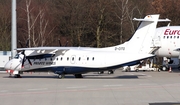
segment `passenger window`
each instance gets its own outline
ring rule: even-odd
[[[179,36],[176,37],[179,38]]]
[[[81,59],[81,57],[79,57],[79,62]]]
[[[67,62],[69,59],[69,57],[67,57]]]
[[[87,57],[87,60],[89,60],[89,57]]]
[[[61,57],[61,62],[63,59],[63,57]]]
[[[165,35],[164,38],[165,40]]]
[[[94,57],[92,59],[94,62]]]
[[[55,59],[58,61],[58,58]]]
[[[74,57],[73,56],[72,61],[74,61]]]
[[[169,37],[172,39],[172,36]]]
[[[174,36],[174,40],[176,37],[177,36]]]
[[[167,36],[167,40],[169,37],[170,36]]]

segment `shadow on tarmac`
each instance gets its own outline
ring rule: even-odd
[[[161,103],[149,103],[149,105],[180,105],[180,103],[170,102],[165,102]]]
[[[100,74],[93,74],[95,75],[89,74],[91,75],[86,74],[82,76],[84,77],[82,78],[75,78],[74,75],[65,75],[65,78],[63,79],[140,79],[137,77],[142,76],[146,76],[144,75],[125,75],[115,76],[112,74],[113,75],[106,74],[100,75],[102,74],[98,75]],[[27,79],[25,78],[45,78],[49,79],[49,78],[53,79],[57,79],[59,78],[55,75],[48,75],[44,76],[43,74],[39,75],[38,74],[36,75],[32,74],[34,75],[21,75],[21,78]],[[13,76],[9,77],[7,74],[7,76],[3,76],[3,78],[10,78],[14,79],[14,77]],[[18,79],[17,77],[16,79]]]

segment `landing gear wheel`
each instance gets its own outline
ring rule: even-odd
[[[61,79],[65,77],[65,75],[63,74],[58,74],[58,78]]]
[[[180,70],[180,66],[178,66],[178,70]]]
[[[83,78],[82,74],[74,74],[75,78]]]
[[[16,74],[15,73],[14,78],[23,78],[19,75],[21,74]]]
[[[104,72],[105,71],[102,71],[98,72],[98,74],[103,74]]]
[[[114,71],[112,70],[108,70],[108,74],[114,74]]]

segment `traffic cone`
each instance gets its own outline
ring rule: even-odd
[[[169,69],[169,73],[172,72],[171,67]]]

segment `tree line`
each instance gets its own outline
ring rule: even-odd
[[[179,18],[179,11],[178,7],[180,3],[176,0],[16,0],[17,2],[17,40],[23,42],[24,46],[28,38],[30,41],[30,47],[43,46],[60,46],[58,41],[59,39],[64,47],[68,40],[68,46],[75,46],[98,47],[105,47],[120,44],[128,40],[132,35],[135,31],[139,23],[132,20],[134,17],[139,18],[143,18],[148,14],[160,14],[160,18],[168,18],[172,20],[171,25],[178,25],[180,20]],[[0,50],[11,50],[11,0],[1,0],[0,3]],[[17,46],[21,47],[18,43]]]

